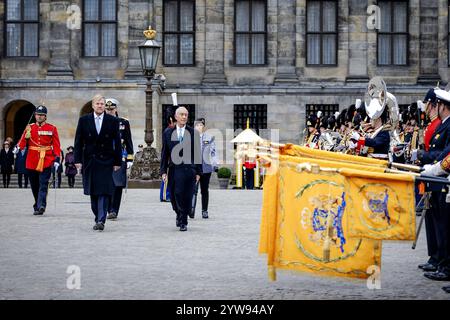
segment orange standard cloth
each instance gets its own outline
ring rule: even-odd
[[[415,237],[416,227],[414,177],[410,175],[403,174],[380,173],[360,171],[345,168],[338,171],[345,177],[346,200],[348,208],[348,213],[347,228],[349,237],[361,237],[379,240],[394,240],[413,241]]]
[[[298,162],[294,161],[289,157],[285,158],[281,155],[279,166],[273,175],[267,176],[264,185],[264,194],[259,249],[259,253],[267,253],[268,257],[269,276],[274,281],[276,277],[276,269],[282,269],[312,273],[320,275],[362,278],[367,278],[371,275],[367,271],[374,266],[381,267],[381,242],[376,240],[348,237],[346,228],[348,216],[345,200],[345,176],[331,172],[322,172],[315,174],[298,170]]]

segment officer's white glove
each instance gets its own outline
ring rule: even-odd
[[[57,171],[60,165],[58,162],[54,162],[54,167],[56,172]]]
[[[410,161],[413,162],[418,160],[418,149],[413,149],[411,153],[411,157]]]
[[[357,140],[357,142],[360,138],[360,133],[359,135],[356,131],[352,131],[351,135],[351,139],[353,140]]]
[[[21,150],[17,147],[19,146],[15,146],[12,152],[14,153],[12,154],[16,154]]]
[[[127,162],[127,169],[130,169],[132,165],[132,162]]]
[[[350,149],[355,149],[357,147],[357,143],[355,143],[351,141],[348,142],[349,148]]]
[[[440,163],[438,163],[431,165],[429,164],[424,166],[424,171],[420,174],[424,175],[431,176],[439,176],[448,174],[441,168],[441,167]]]

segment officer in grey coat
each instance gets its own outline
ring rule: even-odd
[[[218,169],[215,142],[215,138],[206,132],[205,122],[205,118],[198,118],[194,123],[194,128],[200,133],[200,137],[202,152],[202,171],[199,182],[196,184],[195,191],[193,199],[193,203],[192,210],[190,217],[193,218],[195,217],[195,210],[199,185],[201,189],[202,205],[202,218],[206,219],[209,218],[208,212],[209,196],[209,186],[210,180],[212,173]]]
[[[108,214],[107,219],[116,220],[119,212],[122,196],[123,189],[127,186],[127,169],[131,168],[134,155],[130,125],[129,120],[118,116],[117,109],[119,106],[119,101],[113,98],[107,98],[105,108],[107,114],[117,117],[119,121],[119,131],[121,142],[122,161],[120,170],[113,172],[114,192],[108,208]]]

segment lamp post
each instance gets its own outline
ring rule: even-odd
[[[146,39],[145,42],[138,46],[139,50],[143,73],[147,80],[145,94],[146,92],[145,111],[145,136],[144,140],[147,145],[142,152],[137,153],[130,175],[131,180],[148,180],[153,181],[158,180],[158,184],[152,185],[154,187],[159,187],[159,182],[160,178],[159,171],[159,160],[157,152],[151,146],[154,141],[152,110],[153,112],[152,99],[152,81],[154,77],[158,59],[159,52],[161,47],[156,41],[156,31],[149,26],[149,28],[143,32]]]

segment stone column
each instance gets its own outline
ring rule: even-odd
[[[349,29],[348,31],[349,35],[348,52],[348,74],[346,80],[348,82],[361,82],[366,83],[369,81],[367,64],[368,66],[368,55],[367,57],[368,44],[367,33],[369,32],[367,25],[367,20],[368,16],[367,11],[367,2],[356,0],[348,0],[348,6],[349,14],[347,24]]]
[[[275,77],[275,84],[298,84],[298,78],[296,74],[296,27],[296,0],[278,0],[278,7],[277,38],[277,73]]]
[[[419,76],[417,80],[418,83],[436,85],[441,79],[439,72],[439,65],[438,61],[439,57],[438,45],[439,27],[438,21],[439,15],[439,0],[431,0],[427,1],[420,1],[420,58],[419,62],[420,66],[419,71]]]
[[[205,19],[205,65],[204,76],[202,82],[203,84],[226,85],[227,82],[224,71],[224,0],[206,0],[205,7],[206,16]]]
[[[70,41],[71,37],[71,28],[76,32],[80,32],[82,29],[77,29],[82,23],[75,20],[68,20],[71,18],[77,19],[76,15],[78,15],[75,11],[70,14],[67,13],[67,8],[71,5],[71,1],[51,1],[50,4],[50,41],[49,45],[50,55],[50,61],[47,73],[47,78],[58,79],[73,79],[73,73],[70,63],[71,49],[71,45]],[[81,8],[79,12],[81,14]],[[78,18],[81,19],[81,15]]]

